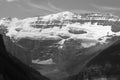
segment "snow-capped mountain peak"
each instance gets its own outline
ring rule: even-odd
[[[119,18],[115,16],[111,15],[106,15],[95,13],[90,13],[80,14],[78,15],[72,12],[66,11],[65,12],[55,13],[57,14],[52,14],[44,16],[29,18],[24,19],[20,20],[16,18],[12,18],[11,20],[7,19],[1,19],[0,24],[1,25],[7,26],[7,31],[6,36],[10,36],[8,37],[13,38],[16,40],[18,40],[22,38],[38,39],[43,40],[47,39],[48,40],[63,40],[59,43],[65,43],[63,42],[69,39],[83,39],[94,40],[95,42],[106,43],[106,40],[111,37],[108,37],[108,35],[110,36],[114,35],[116,36],[120,36],[119,28],[120,27],[115,25],[118,24],[119,24]],[[101,39],[103,40],[98,40]],[[7,23],[8,22],[10,23]],[[118,29],[115,29],[116,28]]]
[[[45,21],[50,20],[59,20],[68,19],[72,19],[72,18],[74,15],[74,13],[67,11],[58,13],[54,14],[51,14],[46,16],[42,16],[42,20],[44,21],[47,20]]]

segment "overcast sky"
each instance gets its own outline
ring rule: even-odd
[[[33,16],[41,15],[45,15],[53,13],[55,13],[63,11],[67,11],[82,12],[110,12],[116,15],[120,16],[120,0],[0,0],[0,17],[16,17],[23,18]]]

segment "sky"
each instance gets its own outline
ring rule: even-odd
[[[37,16],[41,15],[45,15],[55,13],[66,11],[71,11],[80,13],[89,12],[98,12],[109,13],[113,13],[115,15],[120,16],[120,0],[0,0],[0,18],[3,17],[13,17],[24,18]]]

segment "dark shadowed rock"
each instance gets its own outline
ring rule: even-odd
[[[3,75],[4,80],[49,80],[49,79],[43,76],[38,72],[22,62],[17,58],[10,53],[9,54],[8,50],[6,50],[3,39],[2,35],[0,35],[0,42],[1,40],[0,45],[0,66],[1,64],[0,69],[0,75]]]
[[[119,64],[120,58],[120,48],[119,50],[120,46],[120,41],[118,41],[111,46],[99,53],[101,54],[98,55],[90,61],[84,69],[78,74],[70,77],[65,80],[87,80],[85,79],[92,80],[119,80],[120,78],[120,62]]]

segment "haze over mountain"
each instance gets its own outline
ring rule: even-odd
[[[40,15],[44,15],[52,13],[56,13],[57,12],[69,10],[69,11],[82,12],[110,12],[115,14],[119,16],[120,8],[119,4],[120,2],[119,0],[108,0],[110,1],[106,0],[73,0],[75,1],[71,0],[0,0],[0,17],[9,17],[7,16],[16,17],[23,18],[27,17]]]

